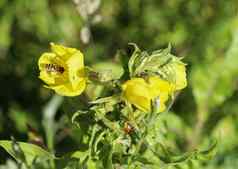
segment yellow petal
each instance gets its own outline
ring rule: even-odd
[[[149,84],[150,88],[151,96],[153,99],[157,97],[159,97],[160,104],[159,107],[159,112],[161,112],[165,111],[166,107],[165,102],[169,99],[169,95],[171,95],[173,91],[173,85],[169,82],[164,80],[157,76],[153,76],[149,78]]]
[[[41,71],[39,77],[39,78],[49,85],[51,85],[55,84],[55,77],[51,76],[49,76],[49,74],[45,71]]]
[[[186,73],[186,67],[185,67],[186,65],[180,61],[178,62],[174,65],[176,74],[175,80],[176,78],[175,85],[175,90],[180,90],[186,87],[187,86]]]
[[[79,81],[81,82],[77,84],[79,85],[74,88],[72,86],[70,83],[65,84],[61,85],[53,86],[46,86],[51,89],[52,89],[58,94],[64,96],[76,96],[81,94],[85,89],[86,85],[86,81],[85,80],[81,80],[83,81]]]
[[[77,52],[77,49],[73,48],[66,47],[61,45],[53,44],[55,43],[50,43],[52,52],[56,54],[56,55],[60,57],[64,60],[66,60],[72,55],[76,52]]]
[[[149,112],[151,109],[151,99],[141,96],[133,95],[127,95],[127,100],[137,108],[145,112]]]
[[[52,62],[52,58],[53,58],[57,55],[53,53],[51,53],[45,52],[47,53],[43,53],[40,57],[38,61],[38,66],[40,70],[40,71],[44,69],[44,65]]]
[[[145,81],[144,79],[140,78],[134,78],[130,80],[129,80],[122,85],[123,93],[124,96],[126,100],[135,106],[139,109],[143,111],[150,111],[151,103],[151,99],[149,90],[148,85]]]
[[[149,82],[151,97],[154,98],[159,96],[163,93],[164,98],[161,100],[165,100],[168,96],[166,96],[172,92],[172,84],[167,81],[164,80],[159,77],[155,76],[151,76],[153,77],[150,77],[148,81],[149,81]]]
[[[67,62],[69,74],[69,79],[73,87],[73,88],[79,85],[77,84],[84,79],[85,79],[84,70],[84,63],[83,54],[79,51],[78,51],[68,59]]]
[[[135,106],[139,109],[145,112],[147,112],[151,111],[151,100],[158,98],[159,100],[159,112],[165,111],[166,110],[166,106],[165,104],[171,94],[172,94],[173,90],[173,85],[169,82],[164,80],[157,76],[153,76],[148,78],[148,82],[147,82],[142,78],[131,78],[133,79],[127,81],[122,85],[123,95],[126,100]]]

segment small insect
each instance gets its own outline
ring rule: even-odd
[[[48,73],[49,73],[53,72],[62,74],[65,70],[64,67],[60,66],[56,64],[45,64],[45,68]]]
[[[125,122],[124,124],[124,128],[123,129],[126,134],[130,134],[134,131],[134,127],[128,122]]]

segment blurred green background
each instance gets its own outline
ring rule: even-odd
[[[115,53],[119,49],[127,49],[129,42],[134,42],[142,49],[150,51],[166,47],[170,42],[173,47],[172,53],[183,58],[187,64],[188,86],[176,99],[172,109],[166,118],[169,133],[168,137],[179,152],[189,151],[204,144],[214,135],[219,139],[218,152],[215,158],[208,162],[202,164],[203,168],[216,169],[236,169],[238,165],[238,0],[232,0],[122,0],[118,1],[106,0],[39,0],[35,1],[27,0],[0,0],[0,134],[0,139],[9,139],[12,135],[18,140],[27,141],[28,137],[27,123],[34,127],[45,139],[43,111],[45,106],[55,93],[44,88],[38,77],[37,61],[42,52],[49,51],[49,43],[53,42],[75,47],[83,51],[87,65],[103,62],[111,62],[116,65]],[[56,151],[64,151],[73,147],[77,147],[77,134],[74,130],[55,141]],[[1,148],[0,155],[0,164],[4,164],[9,157]],[[55,118],[56,122],[61,124],[64,111],[60,108]],[[69,130],[68,126],[60,128],[65,134]]]

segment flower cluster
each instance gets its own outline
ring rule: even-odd
[[[156,101],[159,108],[158,112],[162,112],[166,110],[166,103],[173,95],[176,91],[185,88],[187,84],[186,77],[186,68],[184,63],[176,57],[170,54],[168,50],[161,51],[152,53],[152,55],[145,54],[142,52],[135,46],[135,50],[128,64],[130,75],[130,79],[126,81],[120,81],[121,91],[120,95],[122,100],[132,105],[139,110],[143,112],[152,112],[152,102]],[[84,60],[84,56],[80,51],[74,48],[65,47],[63,46],[50,43],[52,52],[43,53],[40,58],[38,64],[40,72],[39,78],[43,80],[46,84],[46,87],[54,90],[57,94],[65,96],[76,96],[81,94],[86,88],[86,84],[89,79],[90,73],[85,73]]]

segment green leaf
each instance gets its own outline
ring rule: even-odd
[[[131,78],[134,74],[134,70],[136,66],[137,67],[139,57],[141,53],[141,52],[137,45],[133,43],[128,44],[131,45],[134,47],[134,51],[128,63],[128,67]]]
[[[83,161],[88,157],[89,153],[88,151],[82,152],[84,151],[77,151],[73,152],[70,156],[70,158],[75,158],[80,159],[81,163]]]
[[[32,164],[33,160],[38,157],[43,157],[51,159],[53,159],[55,158],[54,155],[48,152],[40,147],[33,144],[26,143],[22,142],[17,142],[22,150],[25,156],[27,164]],[[12,147],[12,141],[5,140],[1,140],[0,142],[0,146],[4,148],[9,154],[17,160],[19,160],[16,155]]]

